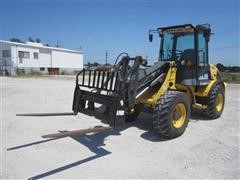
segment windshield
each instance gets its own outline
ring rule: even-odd
[[[181,53],[188,49],[194,49],[194,33],[165,33],[162,37],[162,44],[161,46],[159,60],[163,61],[178,60],[180,59]]]

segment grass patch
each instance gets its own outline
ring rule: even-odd
[[[63,70],[60,72],[60,75],[75,75],[75,73],[74,72],[70,72]]]
[[[39,72],[35,71],[30,71],[32,72],[23,73],[25,72],[18,72],[16,76],[17,77],[24,77],[28,78],[29,76],[29,78],[34,77],[39,77],[44,75]]]
[[[240,84],[240,72],[221,72],[221,73],[223,80],[224,81],[228,83],[235,83]]]

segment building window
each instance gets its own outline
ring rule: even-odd
[[[45,71],[45,68],[44,67],[40,67],[40,71]]]
[[[22,58],[27,59],[31,58],[30,57],[30,53],[25,51],[19,51],[18,53],[18,57],[22,59]]]
[[[11,55],[10,50],[2,50],[2,57],[11,57]]]
[[[38,59],[39,54],[36,52],[33,53],[34,59]]]

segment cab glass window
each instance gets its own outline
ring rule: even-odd
[[[198,50],[199,64],[200,66],[204,66],[207,65],[207,59],[206,54],[207,56],[206,51],[206,40],[203,34],[203,32],[200,32],[198,35]]]

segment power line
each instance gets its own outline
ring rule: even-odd
[[[105,58],[106,62],[106,66],[107,65],[108,55],[108,50],[106,50],[106,60]]]
[[[210,52],[215,52],[227,49],[231,49],[237,47],[239,47],[239,42],[238,44],[230,45],[232,46],[227,46],[223,47],[210,50]]]

